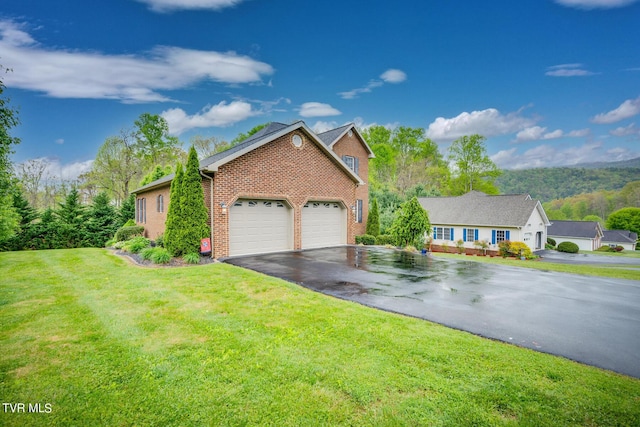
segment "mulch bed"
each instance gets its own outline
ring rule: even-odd
[[[215,263],[220,262],[208,256],[201,256],[199,264],[191,264],[187,263],[180,258],[172,258],[169,263],[163,264],[156,264],[149,260],[145,260],[141,258],[138,254],[131,253],[121,250],[111,249],[113,253],[126,259],[136,265],[146,267],[184,267],[202,265]]]

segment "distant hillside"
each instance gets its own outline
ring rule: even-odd
[[[601,168],[640,168],[640,157],[623,161],[609,162],[582,163],[570,167],[575,168],[599,169]]]
[[[628,161],[639,163],[636,167],[611,166],[605,162],[608,167],[604,168],[570,167],[546,168],[518,170],[504,170],[502,175],[495,181],[502,194],[529,193],[533,198],[546,202],[585,193],[590,193],[601,190],[620,190],[629,182],[640,180],[640,158]]]

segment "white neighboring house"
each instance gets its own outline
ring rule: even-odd
[[[499,242],[506,240],[523,242],[533,251],[544,249],[547,237],[547,228],[550,224],[546,214],[540,202],[531,198],[529,194],[507,195],[489,195],[476,191],[472,191],[464,195],[455,197],[431,197],[419,199],[420,204],[427,211],[432,228],[433,244],[438,245],[446,244],[452,247],[458,239],[463,239],[465,248],[476,248],[473,242],[484,240],[488,242],[492,251],[497,251]]]
[[[628,230],[603,230],[602,245],[607,246],[622,246],[624,250],[635,251],[636,245],[638,239],[638,235]]]
[[[602,227],[597,221],[582,221],[560,220],[554,220],[552,224],[548,229],[548,236],[556,241],[556,245],[566,241],[575,243],[579,248],[579,250],[590,251],[594,251],[602,245],[602,239],[604,235]]]

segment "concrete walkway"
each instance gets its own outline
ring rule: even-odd
[[[387,249],[349,246],[334,248],[233,258],[226,262],[294,282],[313,290],[373,307],[418,317],[472,333],[548,353],[640,378],[640,281],[620,280],[541,271],[485,264],[471,261],[437,258]]]

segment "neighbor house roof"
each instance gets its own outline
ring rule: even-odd
[[[302,120],[289,125],[276,122],[272,122],[256,133],[239,144],[201,160],[199,164],[201,172],[217,172],[219,167],[255,149],[291,132],[299,129],[305,132],[316,145],[328,155],[342,169],[355,181],[359,184],[365,183],[325,144],[323,140],[310,129],[306,125]],[[163,186],[172,181],[174,173],[161,178],[137,189],[132,191],[132,193],[138,193],[158,187]]]
[[[558,220],[554,220],[551,226],[547,230],[548,236],[574,237],[577,238],[587,238],[591,239],[593,238],[602,237],[603,233],[600,224],[596,221],[580,221]]]
[[[539,211],[545,224],[549,224],[547,217],[539,201],[531,199],[528,194],[506,195],[489,195],[476,191],[472,191],[464,195],[453,197],[437,197],[419,198],[419,202],[428,213],[429,219],[432,224],[489,226],[510,227],[520,227],[525,226],[535,209]]]
[[[628,230],[603,230],[603,234],[602,242],[623,243],[631,243],[635,244],[638,239],[638,235]]]
[[[374,158],[375,156],[372,150],[364,139],[359,133],[356,128],[354,123],[350,123],[343,126],[321,133],[317,134],[318,138],[323,142],[329,147],[332,148],[335,143],[342,138],[345,134],[351,130],[356,134],[364,146],[367,152],[369,158]]]

